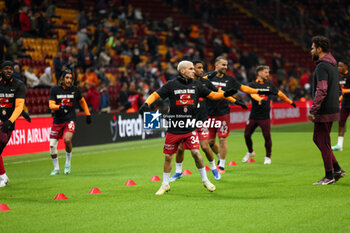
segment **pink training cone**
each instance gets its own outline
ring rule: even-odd
[[[237,166],[237,163],[234,161],[230,161],[228,165],[229,166]]]
[[[183,173],[183,175],[192,175],[192,173],[188,170],[184,170]]]
[[[153,181],[151,182],[156,181],[161,181],[161,179],[157,176],[153,176],[150,181]]]
[[[10,211],[9,207],[5,204],[0,204],[0,211]]]
[[[69,199],[62,193],[61,193],[57,194],[57,196],[53,199],[56,200],[64,200]]]
[[[205,170],[207,171],[211,171],[211,169],[207,166],[205,166]]]
[[[88,193],[91,194],[97,194],[102,192],[97,188],[92,188],[90,192]]]
[[[132,180],[128,180],[125,185],[126,186],[133,186],[137,184]]]
[[[248,163],[254,163],[256,161],[252,158],[251,157],[248,161]]]

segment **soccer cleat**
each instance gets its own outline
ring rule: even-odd
[[[8,184],[4,182],[6,181],[0,180],[0,188],[4,187]]]
[[[271,158],[267,157],[265,157],[264,165],[265,164],[271,164]]]
[[[225,168],[220,166],[216,167],[218,168],[218,172],[221,173],[225,173]]]
[[[211,192],[215,191],[216,189],[215,185],[210,182],[209,180],[205,180],[204,182],[203,180],[203,184],[206,189]]]
[[[59,175],[60,174],[60,170],[55,170],[57,169],[53,170],[52,170],[50,174],[51,175]]]
[[[346,172],[342,169],[338,170],[340,171],[335,171],[334,173],[334,177],[335,181],[339,181],[338,180],[346,175]]]
[[[169,181],[172,182],[176,181],[176,180],[181,178],[183,175],[182,173],[174,173],[174,174],[170,179]]]
[[[70,174],[71,170],[71,165],[66,165],[68,164],[65,165],[64,174]]]
[[[1,176],[0,177],[0,187],[4,187],[9,183],[9,179],[6,174]]]
[[[213,169],[215,170],[212,170],[212,172],[214,176],[215,180],[220,180],[221,178],[221,176],[217,169]]]
[[[253,151],[254,152],[249,153],[251,152],[247,152],[245,156],[243,157],[242,161],[243,163],[247,163],[250,158],[254,156],[255,156],[255,152]]]
[[[167,192],[170,191],[170,186],[165,184],[162,184],[160,188],[155,194],[158,195],[162,195]]]
[[[343,148],[337,144],[338,145],[332,146],[332,150],[335,151],[343,151]]]
[[[336,183],[335,179],[328,179],[325,177],[323,178],[319,181],[315,183],[312,184],[314,185],[327,185],[334,184]]]

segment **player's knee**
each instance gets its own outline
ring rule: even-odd
[[[227,138],[221,137],[219,139],[220,144],[221,143],[226,143],[227,140],[225,139]]]
[[[201,147],[203,151],[208,152],[210,148],[209,149],[209,144],[207,143],[201,143]]]
[[[172,158],[173,156],[169,154],[165,154],[165,161],[170,162],[172,161]]]
[[[209,140],[208,143],[210,147],[213,147],[215,143],[215,141],[213,140]]]
[[[50,154],[53,155],[57,154],[58,153],[57,148],[58,140],[56,139],[50,139]]]
[[[71,139],[69,138],[64,138],[64,143],[66,144],[70,144],[71,143]]]

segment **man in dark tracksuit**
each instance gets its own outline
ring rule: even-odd
[[[325,177],[313,185],[323,185],[334,184],[339,179],[345,175],[345,173],[340,167],[332,151],[330,141],[330,133],[333,121],[339,121],[339,76],[336,64],[336,60],[334,58],[329,52],[329,41],[326,37],[320,36],[316,36],[312,38],[312,47],[311,52],[312,58],[317,64],[314,74],[313,83],[313,96],[314,100],[309,115],[309,120],[314,121],[314,131],[313,140],[321,152],[325,169]]]

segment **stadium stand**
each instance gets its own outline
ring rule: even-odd
[[[13,59],[20,65],[16,76],[26,82],[24,71],[33,68],[33,72],[39,80],[48,66],[52,68],[51,81],[56,84],[60,72],[67,67],[73,69],[77,82],[83,92],[87,92],[86,84],[98,79],[96,84],[99,91],[106,87],[111,109],[118,109],[121,84],[136,82],[138,91],[145,97],[176,74],[176,63],[182,59],[201,59],[208,63],[207,69],[211,71],[213,59],[220,55],[227,56],[230,61],[230,74],[234,76],[241,82],[246,83],[254,78],[254,67],[258,64],[266,63],[272,68],[271,79],[276,84],[294,100],[302,98],[309,99],[309,75],[314,66],[304,43],[295,39],[293,32],[294,23],[286,23],[292,11],[288,8],[302,7],[311,16],[314,9],[302,2],[289,6],[285,3],[280,4],[281,21],[277,26],[274,22],[275,16],[263,13],[275,11],[276,7],[272,0],[254,5],[254,1],[246,1],[241,5],[228,0],[220,2],[209,0],[203,2],[195,0],[188,1],[156,0],[107,1],[77,0],[69,1],[51,1],[0,1],[1,38],[3,42],[0,51],[0,59]],[[49,89],[45,86],[38,84],[32,90],[28,85],[26,105],[31,114],[50,113],[47,104]],[[306,24],[305,32],[312,28],[310,24]],[[333,16],[337,13],[329,13]]]

